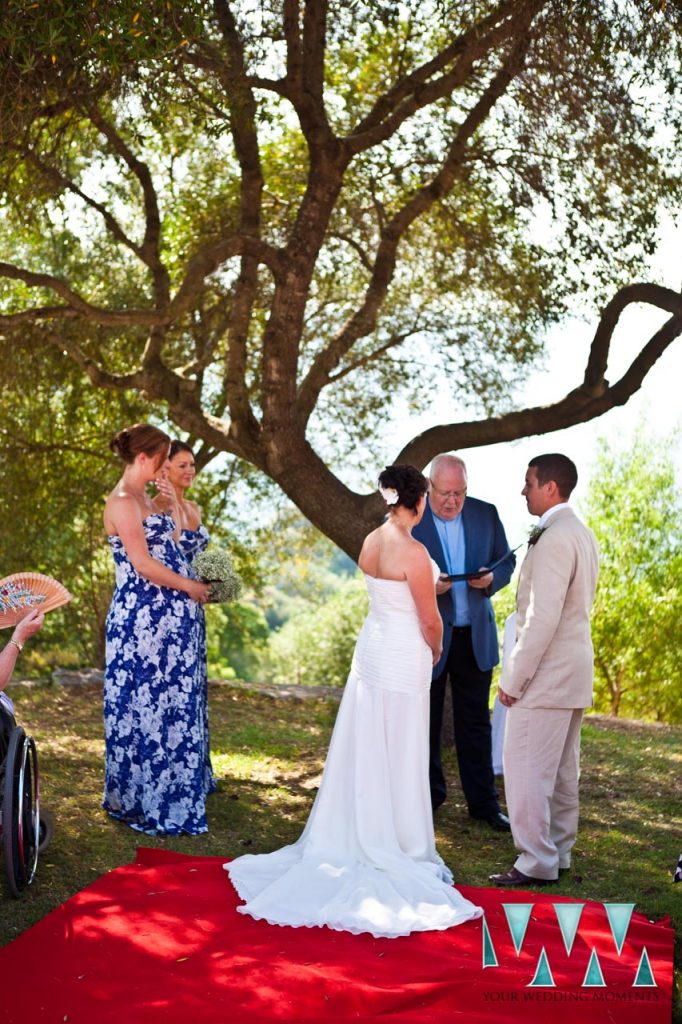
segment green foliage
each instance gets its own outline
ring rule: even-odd
[[[595,692],[597,709],[626,716],[670,722],[682,722],[682,661],[680,645],[680,623],[682,619],[682,495],[676,483],[672,455],[674,441],[655,441],[640,425],[630,449],[612,450],[602,441],[585,506],[586,519],[595,532],[600,547],[600,579],[591,623],[595,650]]]
[[[103,529],[102,514],[105,498],[120,476],[121,465],[108,449],[109,438],[123,425],[149,418],[169,430],[159,412],[133,393],[94,392],[80,371],[55,351],[47,353],[48,374],[37,374],[35,364],[20,347],[9,346],[5,360],[0,363],[0,401],[3,413],[0,429],[0,463],[2,528],[0,532],[0,576],[23,570],[41,571],[59,579],[75,597],[71,603],[47,616],[44,628],[23,654],[22,671],[29,675],[49,675],[56,667],[101,666],[104,658],[104,625],[113,586],[113,564]],[[240,476],[238,467],[224,478],[205,471],[199,475],[192,493],[202,506],[214,540],[230,550],[237,572],[251,588],[260,579],[249,545],[238,539],[230,521],[233,517],[231,487]]]
[[[36,373],[35,365],[20,349],[13,349],[0,367],[0,398],[3,414],[0,430],[0,462],[2,525],[0,532],[0,567],[3,575],[22,570],[40,571],[58,578],[74,596],[73,602],[47,616],[44,630],[33,640],[22,661],[22,669],[29,674],[49,674],[54,668],[99,665],[103,659],[103,629],[113,584],[113,568],[103,531],[102,512],[105,497],[116,481],[119,467],[108,449],[108,440],[121,425],[141,419],[142,403],[135,395],[95,395],[78,370],[55,352],[50,354],[51,374],[46,378]]]
[[[674,203],[681,193],[673,152],[680,119],[678,70],[681,45],[679,5],[645,0],[577,2],[538,4],[523,70],[512,71],[508,90],[470,138],[451,187],[403,236],[392,281],[371,330],[358,338],[321,393],[317,418],[323,452],[353,458],[359,438],[371,436],[384,411],[387,388],[417,402],[413,380],[420,378],[419,395],[446,382],[457,405],[500,410],[542,346],[543,330],[560,316],[579,290],[594,305],[640,269],[654,244],[660,203]],[[148,203],[134,168],[147,167],[158,206],[159,256],[172,295],[200,248],[228,237],[242,225],[243,171],[235,130],[249,120],[232,90],[235,60],[216,4],[207,2],[52,0],[40,4],[9,0],[0,23],[0,260],[57,277],[101,309],[146,310],[166,300],[159,273],[140,257],[140,246],[150,232]],[[363,304],[385,226],[419,192],[436,179],[454,139],[508,54],[507,39],[492,47],[431,104],[417,102],[412,116],[349,162],[328,223],[315,226],[305,244],[318,255],[304,288],[308,293],[297,371],[306,370]],[[331,0],[323,65],[325,112],[340,141],[352,137],[375,104],[432,60],[425,91],[452,72],[452,60],[439,60],[460,33],[483,32],[500,5],[488,2],[406,4]],[[263,187],[255,233],[274,246],[286,246],[309,215],[301,205],[310,190],[311,145],[286,93],[282,6],[239,0],[229,5],[246,73],[238,86],[255,87],[253,132]],[[190,312],[164,332],[163,358],[174,370],[202,359],[209,339],[211,369],[193,373],[205,412],[230,419],[227,331],[239,268],[227,262],[206,276]],[[67,352],[77,351],[112,372],[138,366],[148,337],[142,323],[114,327],[72,317],[56,322]],[[260,270],[245,333],[245,386],[256,419],[264,413],[261,347],[274,296],[270,273]],[[2,313],[56,300],[53,291],[3,277],[0,292]],[[32,335],[16,333],[11,343],[40,348],[60,342],[39,317]],[[48,357],[41,372],[59,378]]]
[[[341,578],[355,573],[355,563],[314,527],[304,519],[296,509],[287,502],[278,509],[272,521],[258,531],[255,550],[259,563],[262,588],[260,598],[270,628],[276,630],[291,618],[317,608],[336,592]]]
[[[277,682],[319,686],[343,686],[346,682],[357,637],[367,610],[367,595],[364,581],[357,576],[341,583],[336,592],[323,604],[293,615],[280,630],[272,635],[268,651],[269,674]]]
[[[210,603],[206,608],[208,673],[210,678],[229,679],[253,679],[258,677],[260,661],[266,649],[269,632],[267,623],[261,609],[251,602],[244,600],[231,603],[228,607]]]

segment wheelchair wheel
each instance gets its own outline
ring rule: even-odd
[[[39,785],[36,747],[33,738],[27,737],[21,726],[12,730],[6,758],[3,800],[3,845],[7,883],[10,894],[18,899],[22,892],[33,880],[37,866],[39,837]]]
[[[39,828],[38,851],[41,855],[49,844],[54,834],[55,825],[53,816],[51,812],[45,808],[41,807],[39,811]]]

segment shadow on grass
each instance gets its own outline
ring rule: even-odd
[[[104,752],[100,686],[73,688],[16,689],[17,719],[36,738],[41,764],[43,800],[56,816],[55,838],[39,865],[36,881],[22,901],[0,900],[0,944],[8,941],[103,872],[133,861],[138,845],[230,858],[246,853],[266,852],[297,840],[312,806],[338,705],[324,700],[282,700],[221,686],[209,689],[213,755],[221,790],[208,800],[209,834],[196,837],[146,837],[109,818],[101,808]],[[682,885],[674,886],[671,875],[682,845],[680,729],[589,718],[584,725],[581,788],[581,821],[573,868],[552,891],[572,898],[635,903],[638,910],[655,919],[669,913],[679,935],[682,931]],[[490,873],[509,868],[516,857],[511,837],[470,819],[459,787],[453,750],[447,749],[444,758],[450,788],[448,800],[435,816],[437,846],[460,884],[487,886]]]

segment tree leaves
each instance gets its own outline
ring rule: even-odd
[[[387,392],[411,399],[415,378],[426,391],[447,382],[457,422],[447,432],[447,445],[485,442],[492,426],[465,417],[508,413],[511,391],[541,352],[544,332],[580,297],[593,312],[644,267],[654,244],[661,207],[681,198],[680,171],[671,152],[679,136],[679,5],[547,0],[400,5],[380,0],[284,5],[243,0],[192,0],[188,4],[54,0],[37,6],[9,0],[0,31],[0,321],[14,344],[24,344],[28,323],[37,360],[50,345],[76,362],[98,388],[131,389],[165,409],[179,428],[267,473],[346,549],[354,551],[376,512],[371,499],[352,494],[318,457],[353,460],[381,421]],[[530,412],[507,424],[511,437],[599,415],[608,405],[586,409],[577,381],[556,414]],[[421,463],[435,452],[429,432],[407,451]],[[328,511],[344,503],[350,528]]]

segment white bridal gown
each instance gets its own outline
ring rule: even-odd
[[[436,852],[428,777],[429,690],[431,674],[431,651],[421,635],[416,609],[407,582],[365,577],[371,605],[358,639],[349,676],[336,721],[320,788],[304,831],[296,843],[269,854],[244,856],[224,865],[241,899],[247,901],[237,910],[276,925],[321,926],[354,933],[368,932],[377,937],[395,937],[415,931],[443,930],[482,915],[482,911],[452,888],[452,875]],[[439,571],[434,562],[434,579]]]

